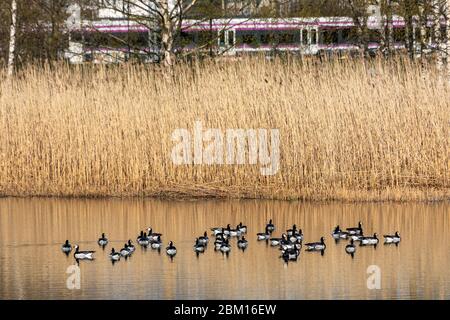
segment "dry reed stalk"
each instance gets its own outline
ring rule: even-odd
[[[407,61],[334,61],[325,63],[314,60],[267,61],[262,59],[245,59],[234,63],[212,63],[177,66],[173,78],[164,76],[157,68],[127,65],[112,68],[100,67],[31,67],[21,72],[14,81],[0,83],[0,194],[16,196],[159,196],[182,197],[241,197],[324,200],[429,200],[450,198],[450,164],[449,157],[450,89],[439,84],[434,70],[417,67]],[[261,176],[258,165],[173,165],[170,157],[172,148],[171,133],[176,128],[191,128],[197,119],[207,128],[279,128],[281,136],[281,169],[275,176]]]

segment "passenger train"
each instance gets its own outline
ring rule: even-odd
[[[351,52],[359,49],[357,42],[357,28],[352,18],[346,17],[320,17],[318,18],[285,18],[251,19],[240,18],[226,19],[216,19],[208,21],[186,20],[182,22],[181,31],[176,42],[176,51],[181,52],[212,52],[226,56],[233,56],[253,53],[290,52],[305,55],[314,55],[324,52]],[[147,27],[136,22],[124,20],[100,20],[92,22],[85,22],[77,30],[71,30],[69,46],[66,56],[72,63],[92,62],[97,63],[113,63],[135,59],[139,59],[145,62],[153,62],[157,60],[158,47],[157,33],[149,31]],[[376,17],[370,16],[367,21],[368,33],[368,50],[377,51],[380,47],[382,27]],[[405,20],[399,16],[393,16],[393,41],[394,48],[399,49],[405,48]],[[415,41],[420,33],[414,21],[412,37],[414,46],[419,47]],[[426,31],[430,36],[428,46],[432,48],[432,22],[428,21]]]

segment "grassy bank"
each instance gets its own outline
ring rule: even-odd
[[[24,71],[12,82],[3,81],[0,86],[0,194],[19,196],[37,195],[76,196],[164,196],[185,197],[200,196],[292,198],[319,200],[429,200],[450,198],[449,126],[450,120],[450,88],[440,85],[433,70],[399,62],[386,64],[381,61],[368,63],[345,61],[326,63],[292,61],[286,62],[253,59],[229,64],[208,64],[194,67],[178,66],[171,78],[156,71],[136,66],[121,66],[111,69],[70,69],[62,65],[56,68],[30,68]],[[280,133],[280,170],[272,176],[260,175],[260,165],[174,165],[170,156],[175,143],[170,136],[176,128],[192,129],[197,119],[207,128],[278,128]]]

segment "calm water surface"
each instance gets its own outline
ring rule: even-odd
[[[397,204],[315,204],[295,202],[260,201],[198,201],[188,202],[145,200],[100,200],[32,199],[2,198],[0,202],[0,299],[221,299],[450,299],[450,203],[427,204],[419,203]],[[324,255],[302,251],[298,261],[285,264],[279,257],[280,251],[256,240],[256,233],[263,231],[268,218],[273,218],[277,228],[275,235],[295,223],[302,228],[307,242],[316,241],[323,235],[328,246]],[[230,224],[235,225],[241,221],[248,226],[249,248],[244,252],[237,249],[235,239],[228,258],[211,247],[197,258],[192,248],[194,239],[210,227]],[[345,253],[345,241],[336,244],[329,234],[336,224],[347,227],[356,225],[360,219],[363,223],[365,232],[382,234],[400,231],[402,240],[399,246],[358,247],[354,259]],[[172,261],[162,252],[138,247],[132,258],[112,264],[108,257],[111,248],[120,249],[126,239],[136,239],[138,232],[149,226],[164,234],[163,241],[173,240],[179,252]],[[80,261],[81,289],[70,290],[66,288],[67,268],[75,263],[72,254],[67,257],[59,250],[65,238],[79,244],[82,250],[97,250],[94,261]],[[381,290],[367,289],[367,267],[377,265],[381,272]],[[95,243],[101,232],[106,232],[110,242],[104,251]]]

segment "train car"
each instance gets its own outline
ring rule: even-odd
[[[257,53],[289,52],[304,55],[314,55],[324,52],[349,52],[359,50],[357,34],[358,28],[351,17],[319,17],[317,18],[283,18],[249,19],[244,18],[201,20],[183,20],[181,27],[181,31],[175,43],[176,51],[181,52],[213,53],[217,55],[232,56]],[[159,53],[157,28],[151,30],[138,22],[126,20],[101,20],[85,22],[77,29],[71,31],[70,45],[67,56],[72,63],[88,62],[101,63],[116,63],[124,61],[137,60],[144,62],[156,62]],[[368,37],[368,48],[375,51],[380,48],[381,34],[383,28],[377,18],[372,16],[367,19]],[[394,47],[398,49],[405,48],[405,22],[402,17],[393,16],[393,33]],[[418,30],[414,21],[413,42],[417,36]],[[431,31],[431,20],[427,27]]]

